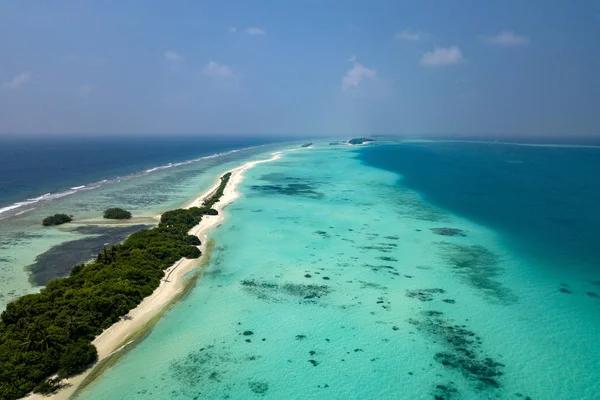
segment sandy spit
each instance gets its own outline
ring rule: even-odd
[[[103,331],[92,343],[97,349],[99,362],[116,352],[131,344],[134,340],[126,340],[142,328],[163,310],[182,291],[184,282],[183,277],[201,262],[202,257],[195,259],[187,259],[183,258],[165,270],[165,276],[156,290],[133,309],[121,320]],[[248,162],[230,171],[232,173],[221,199],[212,207],[218,211],[218,215],[214,216],[205,215],[200,223],[191,229],[188,233],[198,236],[202,243],[198,248],[204,253],[209,233],[223,221],[225,217],[223,209],[240,195],[237,188],[243,179],[245,171],[261,163],[273,161],[281,157],[281,152],[276,152],[268,159]],[[64,387],[56,393],[50,396],[31,394],[25,398],[35,400],[57,400],[68,399],[77,389],[94,368],[94,366],[83,373],[63,381]],[[190,203],[186,208],[202,205],[203,200],[215,191],[219,187],[220,179],[214,186]]]

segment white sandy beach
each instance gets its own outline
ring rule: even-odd
[[[202,257],[195,259],[181,259],[172,266],[165,270],[165,276],[153,294],[147,297],[135,308],[130,311],[127,316],[104,331],[92,342],[98,351],[98,361],[101,361],[117,351],[130,344],[126,339],[142,328],[164,309],[183,289],[183,277],[201,262]],[[258,164],[273,161],[281,157],[280,153],[276,151],[270,159],[252,161],[230,171],[232,174],[219,201],[212,207],[218,211],[218,215],[214,216],[205,215],[200,223],[188,232],[199,237],[202,243],[199,248],[204,253],[209,232],[219,225],[223,220],[225,216],[223,211],[225,207],[236,199],[239,195],[237,188],[244,176],[244,172]],[[65,387],[51,396],[43,396],[35,394],[28,395],[28,399],[68,399],[77,389],[94,368],[94,366],[82,374],[64,381]],[[216,190],[219,186],[220,180],[212,188],[190,203],[187,207],[201,206],[204,199]]]

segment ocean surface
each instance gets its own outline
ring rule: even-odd
[[[144,340],[132,346],[102,376],[77,394],[77,399],[261,399],[598,399],[600,388],[600,267],[594,245],[598,243],[599,186],[593,172],[600,170],[600,148],[532,147],[490,143],[382,142],[366,146],[331,146],[319,141],[312,147],[283,152],[280,159],[250,169],[239,189],[243,195],[226,209],[227,219],[210,235],[216,244],[209,262],[189,293],[165,314]],[[136,196],[147,196],[145,187],[139,187]]]
[[[42,138],[0,138],[0,311],[10,301],[24,294],[35,292],[50,279],[67,275],[72,267],[95,256],[104,246],[121,242],[128,235],[135,231],[155,224],[160,213],[183,206],[211,187],[222,173],[246,160],[258,158],[286,145],[281,143],[271,144],[275,139],[252,137],[201,138],[197,137],[109,137],[100,138],[80,138],[64,137]],[[109,207],[122,207],[132,211],[134,218],[121,224],[108,224],[102,218],[102,211]],[[74,216],[74,222],[56,227],[42,227],[41,222],[47,215],[66,213]]]
[[[445,143],[419,143],[370,147],[361,152],[361,160],[370,165],[397,173],[403,176],[402,185],[419,192],[425,200],[437,206],[494,229],[523,254],[535,260],[555,267],[560,270],[576,270],[593,278],[600,278],[600,212],[598,208],[600,197],[600,146],[596,148],[520,146],[506,144],[449,142]]]
[[[0,137],[0,218],[6,215],[9,211],[33,205],[46,200],[63,197],[71,192],[81,190],[104,183],[109,180],[152,172],[158,169],[170,168],[181,163],[234,150],[281,141],[272,137],[224,136],[208,136],[204,137],[192,136],[114,136],[85,137],[51,136]]]

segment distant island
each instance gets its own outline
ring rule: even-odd
[[[344,144],[344,142],[336,141],[332,142],[329,143],[330,147],[332,145],[340,145]]]
[[[372,139],[363,137],[359,138],[353,138],[347,141],[349,142],[346,143],[353,145],[357,145],[364,144],[369,142],[373,142],[376,140]]]
[[[310,142],[312,143],[306,143],[301,145],[301,147],[308,147],[312,145],[314,143]]]
[[[129,219],[133,216],[130,212],[120,208],[110,208],[106,210],[105,209],[103,217],[106,219]]]
[[[73,221],[73,217],[69,215],[65,214],[54,214],[56,215],[46,217],[41,223],[45,226],[52,226],[59,225]]]

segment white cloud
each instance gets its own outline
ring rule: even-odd
[[[255,27],[248,27],[250,28],[246,28],[245,31],[248,35],[254,36],[261,35],[266,35],[266,31],[263,29]]]
[[[26,71],[17,75],[12,79],[8,81],[3,83],[3,88],[10,89],[17,89],[21,86],[30,82],[33,76],[32,72]]]
[[[84,98],[88,98],[93,91],[94,89],[94,85],[90,84],[82,84],[77,90],[78,94],[82,97]]]
[[[464,59],[460,49],[456,46],[446,48],[435,48],[433,51],[425,53],[421,58],[421,64],[428,67],[435,67],[449,65],[455,65],[461,63]]]
[[[516,46],[525,45],[529,43],[529,38],[525,36],[518,35],[510,31],[504,31],[494,36],[489,36],[483,37],[484,41],[489,44],[503,46]]]
[[[213,76],[222,77],[229,77],[233,76],[233,70],[228,66],[223,64],[219,64],[211,60],[202,71],[204,74]]]
[[[405,29],[403,30],[398,32],[394,35],[394,39],[396,40],[413,41],[417,41],[421,39],[422,39],[422,34],[419,32],[413,32],[413,31],[409,29]]]
[[[377,77],[377,71],[366,67],[362,64],[356,61],[356,57],[352,56],[348,61],[354,63],[354,66],[347,73],[342,79],[342,90],[347,90],[353,87],[356,87],[365,79],[375,80]]]
[[[184,57],[178,53],[172,50],[169,50],[165,52],[164,55],[165,60],[166,60],[170,62],[176,63],[180,62],[184,60]]]
[[[230,26],[229,29],[229,33],[234,34],[237,32],[237,27],[233,26]]]

